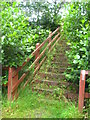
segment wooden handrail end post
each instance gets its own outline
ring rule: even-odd
[[[78,108],[81,113],[83,110],[84,103],[84,99],[85,87],[85,70],[81,70],[80,77],[79,90],[79,95]]]
[[[15,85],[18,80],[18,75],[17,73],[14,77],[13,74],[14,72],[18,70],[13,67],[9,67],[8,78],[8,100],[10,101],[14,100],[15,96],[17,93],[17,88],[15,91],[11,91],[14,89],[12,89],[14,85]]]

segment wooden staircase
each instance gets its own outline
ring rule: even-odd
[[[62,31],[60,33],[60,28],[58,27],[55,31],[50,33],[46,40],[41,43],[42,44],[38,43],[36,44],[36,48],[24,62],[25,63],[21,64],[23,65],[16,68],[10,67],[6,68],[8,69],[8,85],[7,83],[8,89],[8,100],[13,100],[18,98],[20,91],[18,88],[23,89],[29,84],[32,85],[29,87],[33,89],[31,90],[37,90],[38,92],[43,91],[47,93],[53,93],[57,92],[62,94],[63,93],[68,99],[70,95],[70,93],[68,94],[69,90],[71,93],[73,90],[71,92],[69,89],[72,83],[70,83],[66,81],[65,80],[64,72],[69,64],[68,63],[67,58],[65,55],[66,50],[70,49],[69,48],[67,45],[65,40],[64,40],[62,35],[60,34]],[[27,65],[33,57],[34,60],[33,63],[29,65]],[[22,74],[19,78],[19,74],[20,70],[22,72]],[[24,70],[23,73],[21,70],[25,69]],[[20,84],[23,82],[23,85]],[[73,88],[76,86],[74,85],[75,86],[71,88]],[[23,67],[26,66],[26,68]],[[72,92],[71,95],[72,97]]]
[[[66,41],[64,40],[60,41],[59,41],[53,49],[51,53],[48,56],[46,60],[43,65],[42,65],[40,69],[34,78],[34,79],[31,84],[32,86],[32,90],[35,91],[40,92],[38,93],[44,92],[48,94],[49,93],[53,93],[58,92],[58,90],[62,92],[63,90],[63,95],[67,98],[71,98],[73,95],[71,91],[69,91],[69,87],[71,86],[71,83],[67,82],[65,79],[64,73],[68,65],[69,65],[68,62],[67,58],[65,54],[65,51],[69,49],[70,48],[66,45]],[[73,99],[77,99],[77,97],[78,96],[75,96],[76,98]],[[67,92],[68,91],[70,92]]]

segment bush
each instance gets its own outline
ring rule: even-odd
[[[9,67],[15,66],[13,67],[21,66],[23,62],[24,62],[28,55],[32,54],[31,53],[35,48],[35,44],[38,42],[43,42],[46,38],[48,36],[49,32],[48,30],[42,29],[41,28],[37,26],[37,28],[33,29],[30,27],[29,22],[27,16],[26,18],[24,12],[22,12],[20,8],[17,7],[17,3],[15,1],[11,6],[10,4],[6,2],[2,2],[2,10],[0,14],[2,18],[1,21],[1,27],[2,35],[1,39],[2,51],[2,62],[3,66],[11,66]]]
[[[70,50],[66,52],[66,53],[68,57],[69,63],[72,65],[70,66],[69,66],[65,75],[66,75],[67,80],[74,82],[77,82],[78,84],[80,75],[80,70],[88,70],[90,66],[89,65],[89,57],[88,59],[89,53],[89,43],[88,38],[89,40],[88,36],[89,38],[88,34],[90,29],[90,22],[88,18],[88,10],[87,12],[88,7],[88,3],[80,3],[76,2],[78,3],[72,3],[68,6],[69,10],[69,12],[67,16],[66,16],[64,20],[64,24],[63,28],[65,36],[67,40],[67,44],[70,46]]]

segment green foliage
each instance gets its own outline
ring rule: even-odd
[[[43,42],[47,36],[48,36],[49,32],[48,30],[40,29],[40,27],[38,27],[34,29],[31,28],[29,24],[28,19],[25,15],[20,9],[20,8],[18,9],[17,5],[14,1],[12,5],[12,6],[9,4],[5,2],[2,2],[2,10],[0,14],[2,18],[1,21],[1,27],[2,35],[1,39],[2,49],[2,63],[4,66],[8,66],[12,67],[12,66],[16,67],[22,65],[23,61],[24,62],[28,55],[32,54],[31,53],[35,48],[35,44],[38,42]]]
[[[72,65],[70,66],[69,66],[66,74],[65,74],[67,79],[72,81],[74,82],[78,82],[80,75],[80,70],[88,70],[89,68],[89,63],[88,59],[89,60],[88,56],[89,54],[88,55],[89,48],[88,43],[89,45],[88,36],[89,38],[88,34],[90,29],[90,21],[88,19],[88,10],[87,12],[88,3],[81,3],[75,2],[77,3],[72,3],[68,6],[69,10],[69,13],[68,14],[64,20],[64,24],[63,28],[65,36],[67,40],[67,44],[70,46],[70,50],[66,52],[67,56],[68,56],[69,62]]]
[[[37,0],[39,1],[34,1],[30,4],[29,2],[26,2],[26,5],[24,7],[26,9],[26,13],[25,14],[30,17],[30,21],[29,21],[33,28],[34,27],[36,26],[34,25],[38,26],[38,25],[45,29],[47,29],[45,28],[52,30],[50,31],[54,31],[60,24],[61,15],[60,14],[61,5],[65,4],[62,2],[58,2],[54,1],[51,3],[45,1]],[[26,8],[29,8],[27,9],[31,12],[28,13]],[[22,9],[23,10],[23,6]]]
[[[51,31],[54,31],[59,25],[60,27],[60,23],[61,15],[59,13],[61,3],[54,3],[52,4],[47,4],[47,5],[41,17],[40,22],[40,23],[43,27],[44,28],[51,29]]]

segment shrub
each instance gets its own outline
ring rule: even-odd
[[[37,26],[38,27],[34,29],[33,30],[29,24],[28,18],[26,17],[25,16],[24,12],[22,12],[20,8],[17,7],[17,3],[15,1],[11,6],[10,4],[6,2],[2,2],[2,10],[0,14],[2,18],[1,21],[1,27],[2,35],[1,39],[2,51],[2,62],[3,66],[11,66],[9,67],[15,66],[13,67],[21,66],[23,62],[24,62],[28,55],[32,54],[31,53],[35,48],[35,44],[38,42],[43,42],[47,36],[48,36],[49,32],[48,30],[42,29],[41,28]]]
[[[70,66],[69,66],[65,75],[66,75],[67,80],[74,82],[77,82],[78,83],[80,75],[80,70],[88,70],[89,68],[89,57],[88,59],[89,51],[89,45],[88,45],[89,43],[88,38],[89,40],[88,36],[89,38],[88,34],[90,29],[90,22],[88,18],[88,13],[87,9],[88,7],[88,3],[80,3],[76,2],[78,3],[71,3],[68,8],[69,8],[69,12],[67,16],[66,16],[64,20],[64,24],[63,28],[65,36],[67,40],[67,44],[70,46],[70,50],[66,52],[66,53],[68,57],[69,63],[72,65]]]

